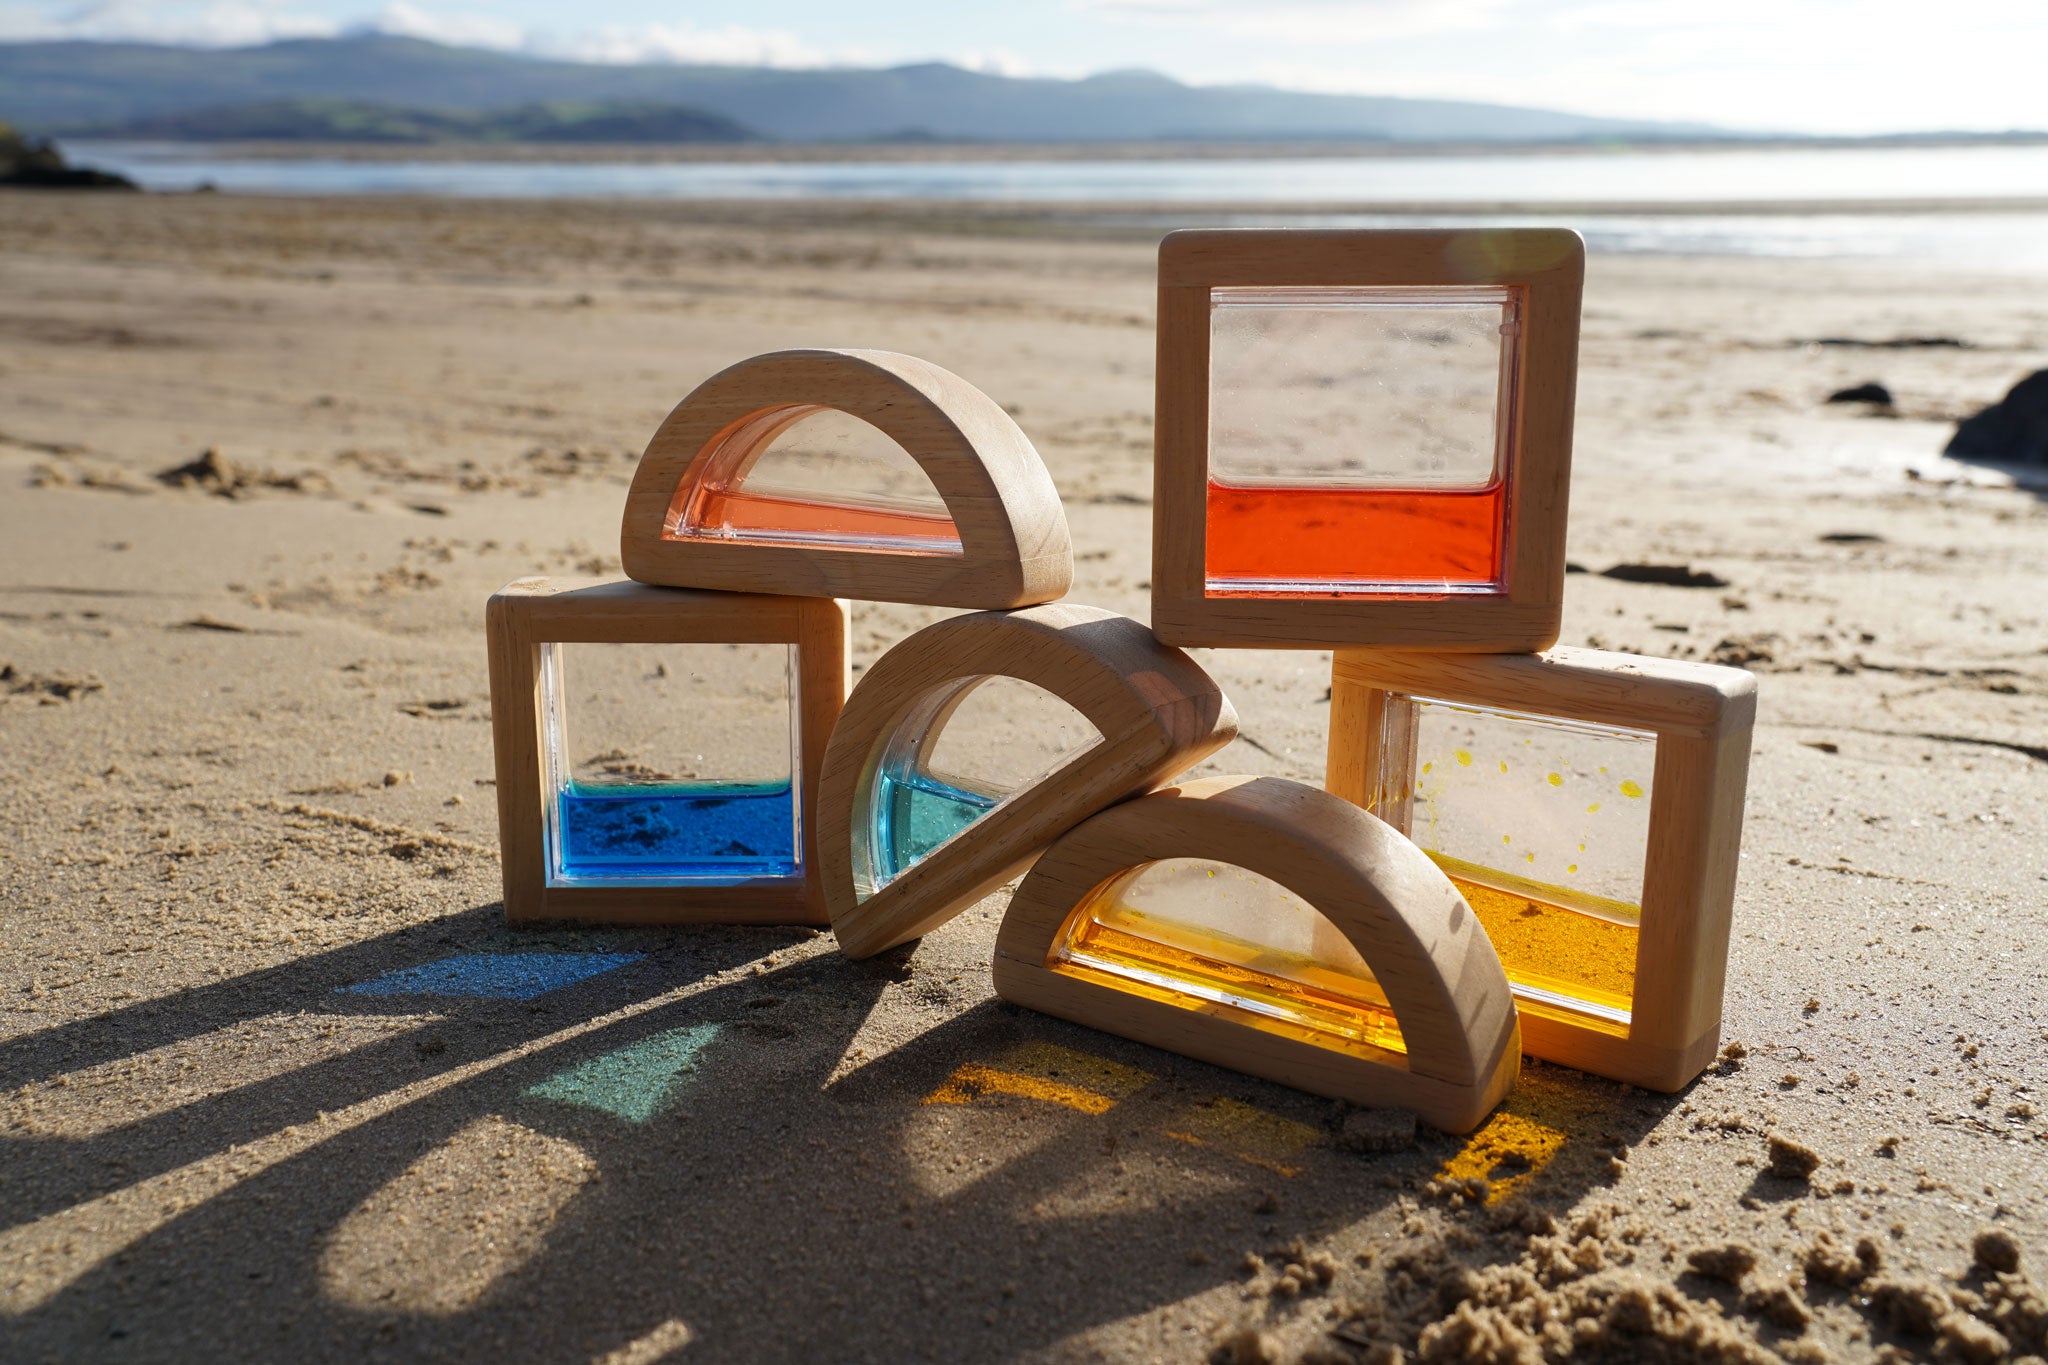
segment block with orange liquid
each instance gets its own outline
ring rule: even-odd
[[[1326,231],[1197,231],[1171,234],[1161,248],[1155,504],[1154,624],[1164,640],[1185,645],[1312,647],[1352,644],[1469,651],[1528,651],[1553,643],[1558,626],[1583,247],[1574,233],[1541,229],[1494,232]]]
[[[817,349],[771,353],[746,359],[705,380],[676,406],[650,440],[628,493],[621,528],[621,559],[628,576],[651,585],[990,609],[1014,608],[1056,600],[1072,582],[1072,552],[1064,512],[1050,477],[1030,441],[1000,404],[957,375],[914,357],[882,351]]]
[[[1736,669],[1588,650],[1558,649],[1542,655],[1431,655],[1340,649],[1334,662],[1328,788],[1367,809],[1410,838],[1448,875],[1487,932],[1508,974],[1530,1054],[1658,1089],[1677,1090],[1700,1072],[1716,1053],[1755,692],[1753,677]]]

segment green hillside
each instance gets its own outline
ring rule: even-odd
[[[730,143],[751,140],[757,135],[728,118],[686,107],[645,103],[550,102],[492,111],[424,109],[345,99],[291,99],[150,114],[78,131],[80,135],[116,138],[181,140],[332,141],[412,144],[442,142]]]

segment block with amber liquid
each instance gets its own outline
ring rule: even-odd
[[[1221,777],[1193,780],[1111,807],[1067,834],[1042,857],[1012,899],[996,943],[994,986],[1006,1000],[1246,1072],[1362,1105],[1407,1107],[1447,1132],[1471,1131],[1513,1084],[1521,1056],[1515,1004],[1494,948],[1451,882],[1415,845],[1331,792],[1279,778]]]
[[[1161,248],[1155,522],[1154,627],[1173,644],[1314,647],[1346,644],[1502,652],[1541,649],[1557,638],[1583,246],[1570,232],[1329,232],[1290,230],[1176,232]]]
[[[1703,1070],[1716,1051],[1755,693],[1752,676],[1737,669],[1590,650],[1556,649],[1542,655],[1457,656],[1340,649],[1334,661],[1328,786],[1405,834],[1448,875],[1484,927],[1504,965],[1521,1014],[1525,1049],[1533,1055],[1657,1089],[1678,1089]]]

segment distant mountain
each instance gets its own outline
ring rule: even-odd
[[[1312,94],[1254,85],[1192,87],[1150,71],[1117,71],[1077,80],[1019,79],[931,63],[888,69],[787,69],[670,65],[602,65],[552,61],[378,34],[229,49],[201,49],[134,43],[54,42],[0,44],[0,115],[42,132],[70,132],[170,113],[305,100],[345,101],[448,112],[568,103],[682,107],[718,116],[769,138],[804,141],[898,139],[1073,141],[1315,139],[1502,142],[1710,136],[1717,130],[1699,126],[1595,118],[1557,112],[1466,102]]]
[[[168,140],[334,141],[413,144],[454,141],[560,143],[729,143],[755,140],[755,133],[720,115],[681,106],[645,104],[540,103],[482,112],[410,108],[355,100],[293,99],[149,114],[77,131],[105,138]]]

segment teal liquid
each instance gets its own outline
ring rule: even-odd
[[[878,867],[885,881],[896,877],[996,806],[1003,797],[958,788],[916,769],[894,774],[886,769],[878,775],[876,847]]]

